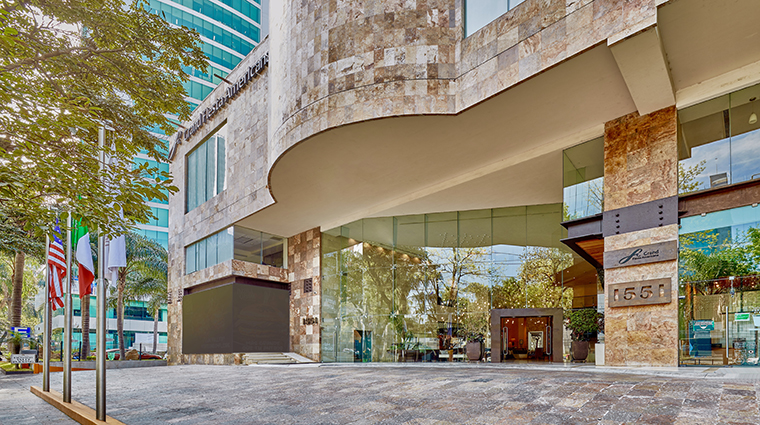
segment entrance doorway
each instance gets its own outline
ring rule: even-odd
[[[491,362],[562,362],[562,327],[563,309],[558,309],[491,309],[492,349]]]
[[[518,360],[546,362],[551,361],[551,338],[553,323],[553,317],[549,316],[529,317],[501,318],[501,361]]]

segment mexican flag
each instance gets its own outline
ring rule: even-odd
[[[94,279],[95,272],[92,255],[88,227],[81,226],[73,230],[72,238],[76,241],[76,257],[78,264],[79,278],[79,293],[80,297],[92,293],[92,283]]]

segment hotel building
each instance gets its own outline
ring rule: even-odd
[[[760,123],[760,34],[757,30],[760,3],[752,0],[535,0],[515,1],[439,0],[392,2],[281,1],[271,5],[269,33],[196,108],[193,117],[170,140],[170,169],[180,190],[169,200],[170,303],[168,307],[168,341],[171,363],[232,364],[251,352],[294,352],[321,362],[467,361],[467,340],[482,335],[480,361],[570,361],[575,355],[563,319],[572,309],[591,308],[604,313],[604,332],[593,335],[596,358],[614,366],[757,365],[760,327],[760,207]]]

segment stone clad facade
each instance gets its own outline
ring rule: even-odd
[[[677,162],[676,111],[673,106],[642,116],[635,113],[605,124],[605,210],[609,211],[676,196],[678,192],[677,173]],[[606,334],[605,363],[616,366],[678,366],[678,298],[674,296],[669,304],[612,308],[607,306],[605,310],[605,328]],[[678,240],[678,226],[674,224],[659,227],[656,219],[648,229],[604,237],[605,252]],[[648,279],[671,278],[673,283],[678,282],[678,264],[675,260],[605,270],[605,285]]]
[[[722,50],[693,36],[686,27],[694,15],[718,13],[680,0],[526,0],[466,37],[466,0],[366,1],[352,0],[286,1],[272,3],[270,33],[227,77],[231,85],[243,80],[249,68],[268,56],[268,64],[211,117],[198,112],[218,104],[228,88],[222,83],[197,109],[181,138],[173,137],[171,172],[180,191],[170,197],[169,347],[171,363],[239,363],[242,353],[187,354],[182,351],[182,298],[211,284],[235,278],[275,283],[289,290],[289,350],[319,362],[330,338],[339,339],[339,330],[325,331],[324,233],[364,218],[385,218],[473,210],[562,204],[564,151],[603,136],[603,214],[597,217],[599,230],[584,234],[573,249],[589,245],[587,236],[597,238],[598,252],[583,252],[573,260],[590,262],[590,274],[605,267],[599,262],[604,253],[679,240],[678,212],[665,224],[638,222],[634,231],[601,235],[602,216],[661,200],[678,202],[678,168],[684,143],[678,112],[683,108],[759,82],[753,67],[760,69],[760,51],[748,44],[733,70],[703,65]],[[606,363],[623,366],[675,366],[679,364],[678,259],[605,269],[604,285],[670,277],[673,290],[670,303],[617,307],[598,300],[606,316]],[[233,225],[278,236],[287,241],[285,260],[280,268],[233,259],[187,274],[185,248]],[[226,188],[193,210],[187,212],[188,155],[223,125],[227,124]],[[377,334],[357,328],[352,342],[365,348]],[[750,13],[755,6],[748,3],[725,12],[735,17]],[[348,292],[340,288],[331,303],[345,302]],[[342,237],[354,244],[361,242],[336,230],[330,237]],[[373,350],[389,353],[396,348],[388,344]],[[352,346],[341,349],[363,359]],[[383,249],[396,243],[396,235],[385,235],[391,241]],[[349,272],[340,269],[340,283]]]

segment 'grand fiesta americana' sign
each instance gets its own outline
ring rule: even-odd
[[[235,81],[230,84],[223,93],[211,105],[200,112],[195,120],[186,128],[177,132],[175,140],[172,144],[169,152],[168,159],[172,160],[176,154],[176,150],[183,140],[188,140],[212,118],[232,99],[234,99],[245,86],[256,77],[261,74],[268,65],[269,61],[269,54],[267,51],[257,62],[247,68],[246,72]]]
[[[604,265],[605,269],[638,265],[677,259],[677,241],[669,241],[660,243],[637,247],[606,252],[604,254]]]

